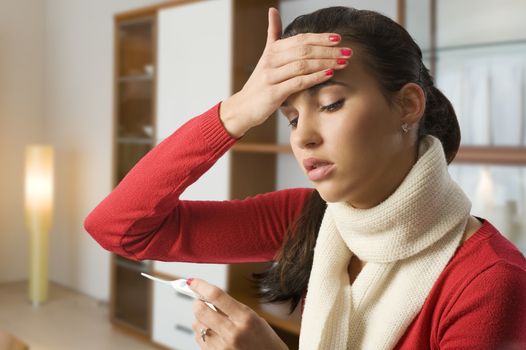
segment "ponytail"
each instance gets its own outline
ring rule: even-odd
[[[428,70],[422,62],[421,64],[419,82],[424,90],[426,97],[426,101],[425,112],[420,124],[418,131],[418,139],[429,134],[438,138],[441,142],[444,149],[445,156],[448,164],[452,162],[456,155],[460,145],[461,137],[460,128],[455,111],[449,99],[435,86],[432,78]]]

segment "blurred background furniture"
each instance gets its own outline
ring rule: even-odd
[[[526,25],[521,16],[526,10],[526,3],[514,0],[495,1],[409,0],[404,0],[404,24],[423,50],[424,60],[436,78],[436,85],[451,101],[455,109],[462,132],[461,148],[455,160],[450,167],[450,172],[472,201],[474,214],[486,218],[522,251],[526,251],[526,130]]]

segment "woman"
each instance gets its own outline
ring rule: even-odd
[[[454,110],[445,96],[436,88],[422,61],[421,51],[403,28],[379,13],[335,6],[296,18],[281,35],[281,22],[277,9],[270,9],[267,43],[259,63],[242,90],[189,121],[147,154],[85,220],[85,228],[104,248],[133,259],[221,263],[277,261],[270,270],[257,276],[266,301],[292,301],[293,308],[302,303],[301,349],[511,349],[526,347],[526,261],[523,255],[486,220],[470,216],[471,203],[448,175],[447,166],[454,158],[460,143],[460,132]],[[251,128],[262,123],[279,107],[291,125],[290,142],[296,159],[315,187],[283,190],[234,201],[180,201],[178,196]],[[218,288],[196,278],[189,286],[221,310],[218,314],[199,301],[194,302],[196,340],[203,349],[284,349],[285,345],[262,318]]]

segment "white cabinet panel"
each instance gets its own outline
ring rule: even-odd
[[[231,94],[231,52],[232,40],[231,35],[232,5],[230,0],[216,0],[214,1],[204,1],[176,6],[159,12],[158,23],[157,78],[157,129],[159,141],[167,137],[190,118],[200,114]]]
[[[173,349],[181,350],[200,349],[195,340],[195,334],[192,328],[192,323],[194,319],[192,308],[193,299],[185,295],[176,292],[172,289],[164,285],[154,284],[153,293],[153,328],[152,337],[155,342]]]
[[[162,141],[190,119],[204,112],[220,101],[231,95],[232,37],[232,0],[216,0],[177,5],[160,11],[158,17],[157,72],[157,98],[156,103],[157,125],[157,143]],[[173,291],[162,286],[155,286],[153,318],[153,339],[158,343],[177,349],[197,349],[191,327],[193,316],[191,309],[191,302],[180,298],[176,298]],[[213,167],[187,188],[181,196],[181,200],[229,200],[230,158],[229,151],[212,166]],[[194,277],[204,279],[224,289],[227,287],[228,265],[167,262],[154,261],[153,271],[182,278]]]
[[[160,11],[158,23],[157,124],[159,142],[171,134],[189,119],[205,111],[229,95],[231,90],[231,21],[232,5],[230,0],[219,0],[211,2],[200,2],[181,5]],[[230,156],[228,151],[213,167],[187,188],[181,196],[182,200],[224,200],[229,198]],[[199,277],[224,286],[225,266],[220,266],[154,262],[154,270],[181,277]]]
[[[189,119],[200,114],[231,94],[231,24],[232,5],[230,0],[216,0],[181,5],[160,11],[158,23],[158,45],[157,100],[156,104],[157,116],[158,143],[171,134]],[[214,166],[197,181],[186,189],[180,199],[207,200],[223,200],[229,198],[229,186],[230,152],[227,152]]]

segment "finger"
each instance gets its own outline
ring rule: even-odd
[[[293,78],[276,85],[276,93],[282,96],[289,96],[297,92],[301,91],[330,79],[334,75],[334,71],[331,69],[323,71],[321,71],[301,76],[297,76]]]
[[[269,54],[268,59],[269,65],[274,68],[282,66],[298,60],[311,59],[350,59],[353,53],[352,49],[347,47],[331,47],[309,46],[300,46],[278,53],[273,53]]]
[[[301,60],[290,63],[282,67],[269,71],[268,82],[271,84],[277,84],[296,77],[330,69],[343,69],[348,65],[348,61],[345,59],[327,59],[323,60]]]
[[[335,46],[341,43],[341,36],[336,33],[302,33],[283,39],[279,40],[272,44],[272,52],[279,52],[287,50],[294,47],[302,46],[306,45],[323,46]]]
[[[273,68],[277,68],[299,60],[316,59],[349,59],[352,55],[352,49],[345,47],[331,47],[309,46],[301,46],[299,47],[293,48],[283,52],[277,53],[269,53],[267,60],[267,65]]]
[[[282,31],[282,27],[281,18],[279,12],[276,8],[270,7],[268,13],[268,25],[266,47],[267,47],[271,44],[280,39]]]
[[[218,346],[224,344],[220,336],[212,329],[206,325],[196,320],[192,324],[192,328],[195,333],[195,339],[201,348],[202,349],[210,348],[215,349],[220,347]],[[206,331],[204,338],[204,340],[201,332],[202,329],[205,329]]]
[[[196,278],[190,283],[190,288],[203,297],[206,301],[210,302],[219,309],[231,319],[236,320],[241,318],[242,320],[245,313],[251,311],[251,309],[233,298],[221,289],[201,279]]]
[[[233,322],[229,318],[214,311],[209,308],[203,301],[199,300],[195,300],[193,303],[192,308],[196,320],[206,325],[210,328],[215,330],[215,332],[223,336],[229,336],[231,331],[234,327]]]

